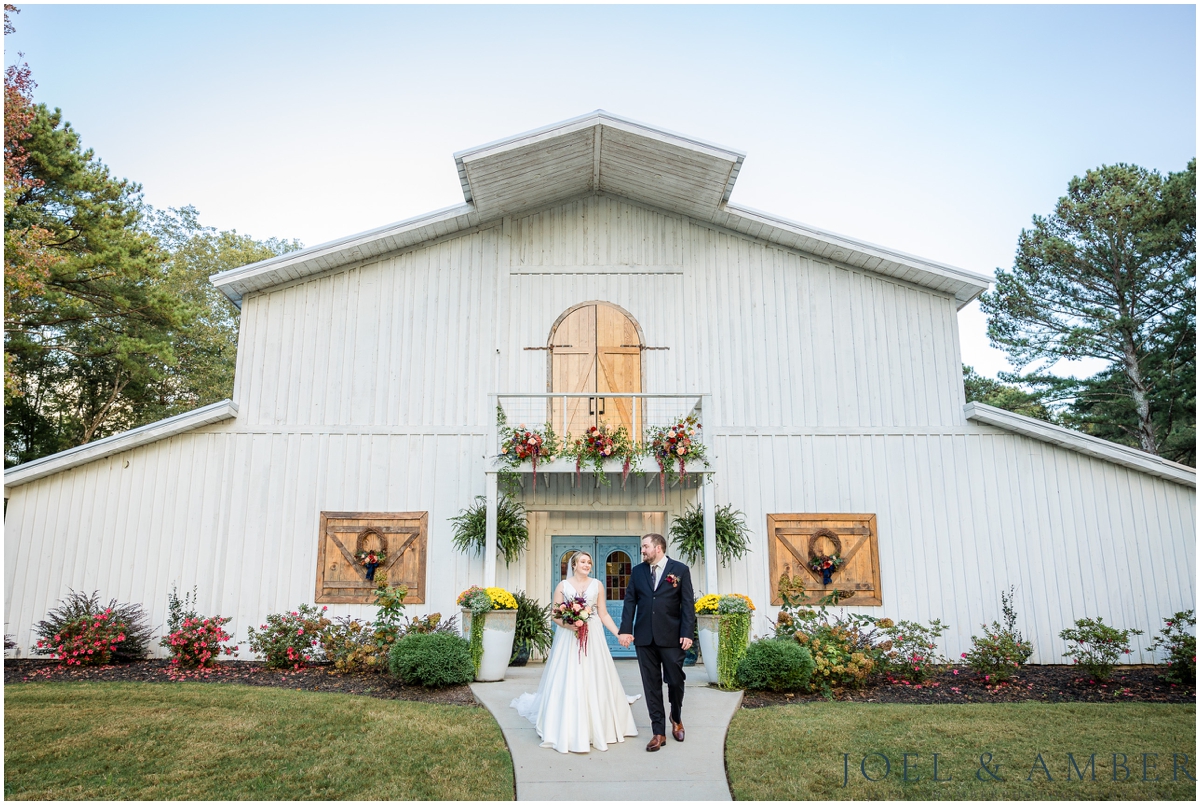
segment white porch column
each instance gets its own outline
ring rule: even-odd
[[[703,511],[704,537],[705,572],[706,594],[718,594],[717,571],[717,550],[715,532],[715,492],[710,474],[701,486]]]
[[[484,586],[491,587],[496,585],[497,528],[498,482],[497,472],[489,471],[486,475],[486,521],[484,555]]]

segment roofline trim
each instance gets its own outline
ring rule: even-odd
[[[795,234],[826,242],[850,250],[910,266],[923,271],[936,274],[977,288],[964,305],[988,289],[994,281],[993,277],[953,266],[826,230],[749,207],[733,204],[726,204],[723,209],[731,215],[758,220],[764,224],[789,231]]]
[[[214,274],[209,277],[210,282],[219,289],[240,309],[242,294],[233,289],[231,285],[263,274],[322,257],[333,257],[339,252],[368,244],[382,238],[406,233],[424,226],[434,225],[445,220],[476,213],[473,204],[465,203],[439,209],[359,233]],[[351,254],[343,257],[343,262],[352,262],[362,257]]]
[[[211,424],[237,417],[238,407],[230,398],[191,411],[180,414],[10,468],[4,471],[4,487],[6,496],[10,488],[22,485],[52,474]]]
[[[1075,431],[1040,420],[977,402],[970,402],[963,407],[968,420],[990,425],[1096,458],[1191,487],[1196,488],[1196,469],[1139,450]]]

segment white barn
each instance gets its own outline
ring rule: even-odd
[[[452,612],[461,589],[488,581],[547,600],[565,551],[589,547],[616,591],[639,534],[660,531],[693,503],[711,510],[726,503],[745,513],[754,549],[740,561],[693,568],[699,592],[746,592],[760,607],[755,631],[765,633],[778,573],[798,571],[812,544],[835,537],[851,560],[831,585],[855,593],[842,605],[869,614],[950,624],[943,650],[956,657],[982,622],[999,618],[1000,592],[1015,584],[1020,625],[1036,646],[1033,662],[1061,662],[1060,630],[1082,616],[1153,632],[1167,614],[1195,606],[1195,469],[964,399],[956,312],[988,287],[988,277],[823,231],[729,203],[744,154],[600,111],[455,154],[465,200],[458,206],[216,275],[211,280],[242,310],[234,399],[5,471],[5,627],[25,656],[33,645],[32,627],[70,588],[141,604],[162,625],[169,589],[198,587],[202,611],[233,617],[235,634],[301,602],[329,602],[333,613],[371,616],[349,543],[386,545],[395,563],[388,577],[410,584],[411,613]],[[531,543],[513,565],[453,549],[449,519],[481,495],[496,500],[497,404],[516,422],[537,426],[548,417],[574,434],[587,422],[620,421],[636,430],[695,411],[710,457],[706,484],[675,485],[661,497],[656,471],[605,487],[564,460],[540,469],[537,491],[524,479]],[[1131,662],[1154,662],[1143,641]]]

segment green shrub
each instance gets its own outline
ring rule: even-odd
[[[870,618],[858,615],[866,623],[850,620],[808,618],[800,621],[793,636],[796,643],[810,652],[815,665],[812,681],[813,688],[830,697],[835,687],[848,687],[855,688],[863,686],[877,669],[884,653],[883,649],[874,645],[872,641],[873,631],[868,631]],[[820,618],[828,617],[822,607]]]
[[[1033,648],[1016,627],[1016,616],[1012,601],[1014,593],[1011,586],[1009,592],[1001,594],[1004,625],[994,621],[990,627],[983,625],[984,637],[972,636],[972,649],[962,655],[968,666],[987,682],[1007,682],[1032,654]]]
[[[815,668],[815,663],[810,652],[792,639],[761,639],[750,644],[738,665],[736,675],[738,684],[746,689],[780,691],[802,689],[809,683]]]
[[[1063,629],[1059,635],[1060,639],[1071,641],[1075,643],[1063,655],[1068,656],[1095,680],[1101,682],[1108,679],[1121,656],[1130,654],[1129,639],[1130,635],[1142,635],[1143,631],[1132,629],[1120,630],[1104,624],[1101,618],[1094,619],[1085,618],[1075,621],[1075,629]]]
[[[378,670],[381,655],[366,624],[359,620],[347,616],[338,618],[321,632],[320,641],[325,657],[333,666],[332,672],[340,674],[365,670]]]
[[[397,642],[392,648],[390,654],[390,668],[392,675],[406,684],[421,685],[430,689],[469,683],[474,677],[474,667],[471,657],[469,640],[443,631],[425,634],[412,634]]]
[[[1151,650],[1155,652],[1162,650],[1167,652],[1165,679],[1170,682],[1194,685],[1196,681],[1196,634],[1187,632],[1185,627],[1196,628],[1195,610],[1174,613],[1171,618],[1165,619],[1165,626],[1152,644]]]

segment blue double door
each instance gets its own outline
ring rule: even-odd
[[[558,583],[572,575],[571,562],[577,552],[587,552],[593,559],[591,577],[601,580],[605,587],[606,609],[619,628],[621,622],[625,594],[634,565],[641,561],[640,536],[554,536],[552,540],[552,582],[551,597]],[[611,653],[615,658],[636,657],[636,652],[633,646],[622,648],[615,637],[597,621],[596,627],[601,628],[605,636]]]

